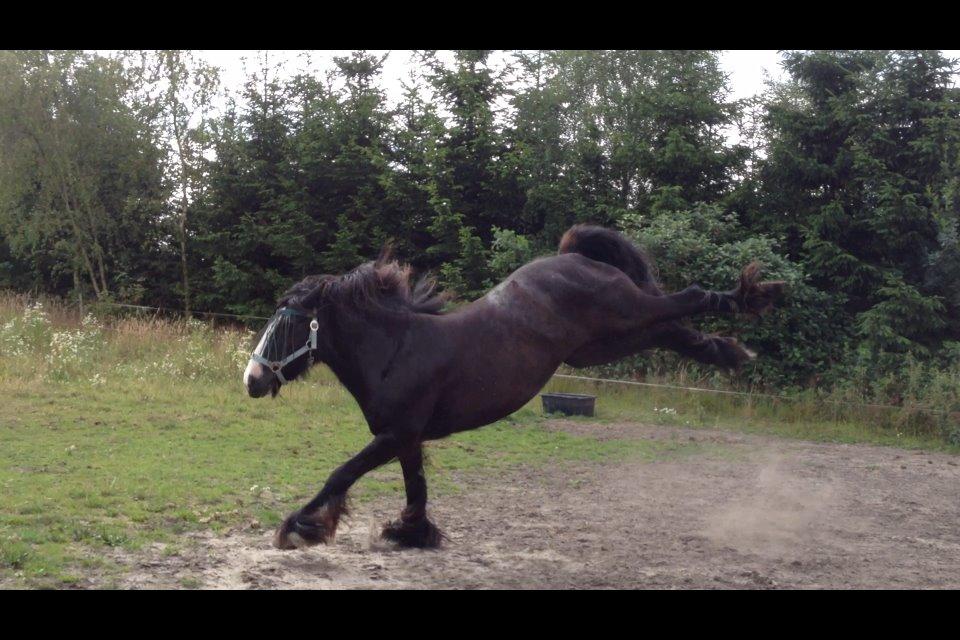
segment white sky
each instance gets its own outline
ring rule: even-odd
[[[308,71],[321,76],[334,68],[333,57],[350,55],[352,50],[194,50],[197,55],[211,64],[220,68],[222,87],[232,94],[239,94],[250,72],[260,69],[264,53],[271,67],[283,62],[283,76],[292,75],[300,71]],[[785,74],[780,65],[780,56],[776,50],[723,50],[720,56],[721,67],[729,76],[730,99],[750,98],[761,92],[769,80],[782,80]],[[372,54],[379,56],[387,55],[381,74],[381,84],[390,103],[396,104],[402,96],[402,83],[410,80],[411,71],[415,68],[411,50],[367,50]],[[740,135],[732,125],[724,130],[729,144],[740,142]],[[509,55],[499,50],[490,57],[494,64],[500,63]],[[944,55],[960,59],[960,50],[943,50]],[[448,51],[441,51],[437,53],[442,60],[453,58]],[[954,82],[960,82],[959,76]]]
[[[782,75],[776,50],[728,50],[721,53],[721,66],[730,76],[731,97],[735,99],[750,97],[761,91],[768,76],[778,80]],[[222,68],[222,85],[233,90],[240,90],[246,77],[245,66],[251,69],[258,69],[260,52],[256,50],[202,50],[197,53],[211,64]],[[288,74],[300,69],[323,73],[333,67],[332,57],[349,55],[350,50],[271,50],[268,55],[271,63],[283,60]],[[413,66],[410,61],[412,52],[408,50],[372,50],[369,52],[377,56],[389,53],[384,66],[382,76],[382,85],[391,101],[399,100],[402,90],[401,82],[408,79]]]
[[[209,63],[220,68],[222,85],[232,94],[240,93],[249,71],[258,70],[261,65],[261,56],[266,53],[272,67],[276,63],[283,62],[283,75],[292,75],[298,71],[311,71],[316,74],[323,74],[333,68],[333,58],[337,56],[348,56],[352,50],[210,50],[194,50],[197,55]],[[776,50],[723,50],[720,56],[721,67],[729,76],[730,99],[749,98],[761,92],[769,79],[780,80],[785,75],[780,66],[780,59]],[[367,50],[372,54],[379,56],[388,54],[381,74],[381,83],[391,103],[396,103],[402,95],[402,82],[410,80],[410,73],[414,67],[411,50]],[[503,60],[507,54],[498,51],[491,57],[495,64]],[[960,59],[960,50],[943,50],[944,55]],[[449,52],[442,51],[437,54],[442,58],[449,57]],[[108,54],[113,52],[101,51]]]
[[[732,98],[737,99],[750,97],[760,92],[768,78],[781,79],[784,74],[780,66],[780,59],[776,50],[724,50],[720,58],[722,69],[729,74]],[[199,54],[212,64],[222,68],[224,87],[241,88],[245,78],[244,61],[253,69],[259,66],[257,50],[200,50]],[[332,68],[332,57],[349,55],[351,50],[269,50],[270,62],[284,60],[290,72],[300,69],[310,69],[321,73]],[[370,50],[375,55],[389,54],[385,63],[382,76],[383,86],[392,100],[398,99],[401,93],[401,81],[407,79],[412,68],[410,50]],[[943,50],[944,55],[960,59],[960,50]],[[310,64],[305,59],[306,55],[310,57]]]

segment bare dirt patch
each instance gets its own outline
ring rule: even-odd
[[[548,427],[600,438],[637,438],[705,443],[699,452],[648,462],[589,463],[518,470],[492,477],[467,479],[465,491],[436,497],[430,514],[450,538],[441,551],[399,550],[377,538],[382,522],[395,517],[402,505],[390,498],[355,506],[353,516],[343,522],[333,545],[285,553],[270,547],[271,530],[241,531],[218,537],[209,534],[192,536],[179,555],[166,557],[158,548],[122,560],[129,567],[120,586],[142,588],[197,586],[213,588],[960,588],[960,467],[956,456],[863,445],[819,444],[716,431],[644,426],[555,421]]]

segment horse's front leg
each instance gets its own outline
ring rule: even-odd
[[[274,545],[281,549],[291,549],[329,542],[333,539],[340,516],[346,511],[346,494],[350,487],[361,477],[368,472],[388,462],[396,457],[401,448],[395,436],[391,434],[380,434],[359,453],[333,472],[318,495],[301,509],[288,516],[278,529],[274,538]]]
[[[407,506],[401,513],[400,519],[386,524],[382,533],[382,537],[407,547],[433,548],[439,546],[444,536],[438,528],[426,516],[427,486],[423,466],[422,445],[419,443],[401,453],[399,457],[403,473],[407,500]]]

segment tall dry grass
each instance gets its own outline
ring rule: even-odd
[[[146,380],[157,375],[193,380],[235,380],[248,361],[253,332],[235,327],[222,327],[195,319],[173,319],[161,317],[119,313],[115,310],[93,306],[88,307],[82,318],[77,307],[55,299],[33,298],[17,294],[0,294],[0,348],[5,356],[0,360],[0,379],[39,380],[101,384],[118,377]]]

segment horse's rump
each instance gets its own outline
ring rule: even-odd
[[[605,263],[620,269],[639,287],[643,289],[653,288],[659,294],[659,288],[654,277],[652,262],[640,249],[617,231],[592,225],[580,224],[570,228],[561,239],[558,254],[577,253],[596,261]]]

